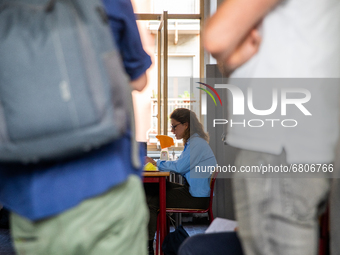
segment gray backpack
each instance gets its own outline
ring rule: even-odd
[[[121,137],[128,127],[134,131],[131,91],[129,83],[113,40],[101,0],[0,0],[0,162],[16,162],[33,163],[45,160],[53,160],[79,154],[99,147]],[[133,163],[139,166],[137,147],[133,142]]]

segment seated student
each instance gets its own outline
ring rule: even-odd
[[[195,113],[185,108],[179,108],[174,110],[170,116],[172,132],[175,134],[176,139],[183,139],[184,145],[184,150],[178,159],[174,161],[158,161],[157,163],[152,159],[146,156],[146,163],[150,162],[157,166],[160,171],[171,171],[182,175],[185,179],[185,184],[180,184],[167,182],[166,191],[166,206],[169,208],[183,208],[202,209],[207,208],[209,204],[210,188],[210,172],[199,173],[199,178],[192,177],[196,166],[200,166],[201,169],[208,166],[216,166],[216,159],[208,143],[209,138],[208,134],[204,132],[203,127],[197,118]],[[157,215],[159,207],[159,192],[157,184],[150,183],[144,185],[146,193],[147,201],[150,213],[150,219],[148,227],[149,249],[149,254],[153,254],[153,241],[157,226]]]

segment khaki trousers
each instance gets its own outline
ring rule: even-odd
[[[12,235],[16,251],[18,255],[147,255],[147,234],[148,212],[145,201],[145,197],[141,181],[137,176],[130,176],[126,182],[113,188],[107,192],[99,196],[84,201],[79,205],[54,217],[43,220],[37,222],[33,222],[14,213],[11,216],[11,223]]]

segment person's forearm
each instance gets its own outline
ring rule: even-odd
[[[158,167],[160,171],[171,171],[180,174],[184,174],[190,170],[190,162],[188,158],[180,158],[174,161],[158,161],[157,163],[157,167]]]
[[[218,9],[217,11],[207,22],[204,34],[204,47],[217,59],[225,59],[233,53],[237,46],[241,44],[242,42],[250,32],[262,19],[280,0],[226,0]]]

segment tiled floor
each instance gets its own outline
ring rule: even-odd
[[[203,224],[199,223],[194,224],[193,222],[188,222],[190,223],[183,223],[182,225],[183,227],[189,235],[190,236],[192,236],[198,234],[204,233],[206,229],[207,229],[209,225],[207,224]],[[172,225],[170,228],[170,232],[173,232],[175,229]],[[154,242],[154,251],[156,248],[156,242]]]

